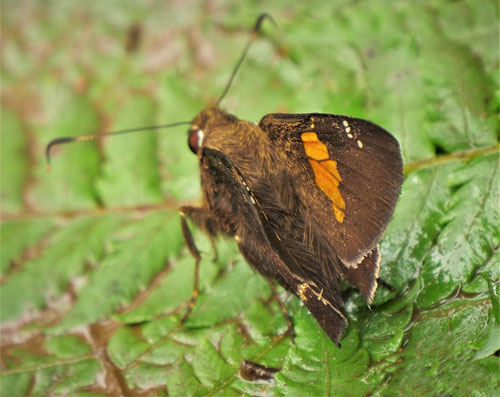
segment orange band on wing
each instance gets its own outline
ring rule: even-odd
[[[317,134],[314,132],[305,132],[301,134],[301,138],[303,142],[305,151],[307,156],[312,159],[317,160],[328,160],[329,156],[328,150],[325,144],[319,141]]]
[[[333,203],[332,202],[332,206],[334,213],[334,214],[336,218],[339,223],[343,223],[344,218],[345,214],[342,210],[341,210]]]
[[[306,154],[308,157],[315,176],[315,181],[318,186],[329,198],[332,202],[332,207],[336,220],[342,224],[345,216],[344,212],[346,205],[338,186],[342,179],[337,168],[337,162],[334,160],[328,160],[329,154],[326,145],[320,141],[316,133],[312,132],[304,132],[301,136]]]

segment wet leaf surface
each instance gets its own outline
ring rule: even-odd
[[[261,7],[252,2],[191,1],[173,3],[121,1],[119,6],[108,2],[7,2],[2,6],[1,187],[1,395],[297,395],[495,395],[500,388],[499,368],[500,192],[498,6],[494,1],[474,2],[351,1],[294,3],[280,1]],[[46,170],[43,147],[53,138],[192,119],[204,107],[214,102],[223,88],[258,13],[272,13],[279,28],[265,24],[263,37],[256,41],[223,106],[242,119],[254,121],[271,112],[321,112],[343,114],[370,119],[391,131],[400,140],[407,171],[398,208],[381,244],[383,278],[395,287],[395,292],[380,287],[370,310],[356,291],[351,292],[345,306],[350,323],[338,350],[296,298],[279,289],[294,324],[295,342],[286,336],[287,324],[267,282],[246,264],[232,241],[219,240],[217,261],[207,237],[195,230],[195,239],[202,252],[199,299],[188,321],[179,326],[192,294],[194,262],[182,242],[177,207],[200,200],[197,160],[187,148],[185,127],[64,146],[54,150],[50,174]],[[273,381],[249,381],[240,375],[240,365],[245,360],[280,370]],[[142,32],[133,51],[127,43],[132,25]]]

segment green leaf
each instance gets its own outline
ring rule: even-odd
[[[435,393],[439,395],[446,394],[474,394],[476,390],[481,390],[487,395],[494,395],[494,390],[498,390],[500,383],[498,376],[498,358],[493,356],[488,357],[482,360],[473,361],[474,351],[471,346],[478,337],[488,331],[486,327],[488,319],[487,308],[489,304],[488,299],[476,300],[458,299],[437,309],[420,314],[420,320],[411,328],[411,336],[399,360],[390,370],[393,375],[385,393],[394,394],[401,390],[411,390],[417,394]]]
[[[31,395],[46,395],[49,391],[55,394],[67,394],[75,392],[80,389],[94,384],[101,369],[101,365],[97,359],[91,357],[91,348],[79,338],[67,335],[67,336],[48,338],[36,347],[38,352],[34,353],[33,349],[29,350],[20,348],[11,350],[9,355],[15,359],[4,372],[1,377],[2,389],[2,394],[9,395],[16,395],[25,394],[29,388]]]
[[[116,240],[114,250],[101,262],[99,267],[90,273],[88,284],[82,287],[78,299],[62,320],[52,328],[52,332],[59,332],[79,325],[92,323],[102,317],[111,315],[122,305],[129,304],[134,297],[150,283],[155,274],[165,267],[167,258],[176,254],[182,241],[179,230],[179,221],[169,213],[156,213],[145,218],[138,222],[123,228],[115,235]]]
[[[367,369],[369,362],[369,353],[364,349],[360,348],[360,339],[356,330],[351,329],[342,340],[342,350],[335,346],[315,321],[311,321],[308,311],[301,307],[295,318],[296,345],[289,351],[288,359],[283,369],[276,377],[277,392],[282,395],[333,395],[343,396],[348,394],[363,395],[370,389],[370,385],[360,379]]]
[[[36,182],[30,189],[30,202],[39,210],[59,211],[64,210],[84,209],[88,210],[97,207],[97,194],[95,186],[96,179],[99,172],[99,159],[95,142],[82,143],[78,148],[73,145],[65,145],[65,150],[56,147],[52,152],[52,165],[51,172],[47,172],[47,166],[44,156],[43,145],[47,145],[50,140],[60,136],[74,136],[92,134],[98,130],[98,116],[89,100],[86,96],[79,95],[67,86],[60,86],[51,76],[41,83],[40,92],[41,100],[44,106],[44,117],[48,119],[48,123],[39,124],[38,120],[34,121],[32,126],[37,132],[36,166],[31,172]]]
[[[20,7],[9,1],[2,8],[2,51],[0,316],[2,337],[1,395],[165,395],[333,395],[406,395],[495,396],[499,391],[500,180],[498,38],[498,4],[492,0],[453,2],[442,0],[428,2],[371,0],[324,2],[218,2],[215,9],[204,2],[155,4],[125,0],[118,5],[95,1],[80,3],[57,0]],[[278,293],[291,319],[296,337],[292,343],[281,307],[265,279],[245,263],[232,239],[217,239],[214,253],[210,239],[193,225],[189,225],[201,253],[199,294],[190,316],[182,322],[193,295],[195,261],[184,244],[177,208],[183,205],[199,205],[201,194],[198,160],[187,147],[187,126],[57,146],[51,151],[52,171],[47,174],[44,149],[50,139],[190,120],[201,110],[214,104],[226,85],[258,14],[271,13],[278,26],[265,22],[221,106],[241,119],[257,122],[267,113],[279,112],[344,114],[372,120],[390,131],[401,143],[406,173],[398,206],[381,242],[382,277],[395,291],[379,287],[370,309],[357,291],[346,291],[345,313],[350,323],[338,349],[296,297],[278,287]],[[279,370],[273,381],[247,380],[239,370],[244,359]],[[129,51],[125,45],[132,30],[141,31],[136,50]]]
[[[493,326],[489,327],[489,331],[482,345],[475,355],[473,360],[480,360],[485,359],[491,356],[495,353],[500,350],[500,324],[494,324]]]
[[[162,197],[160,190],[160,177],[158,173],[158,164],[155,157],[156,143],[156,137],[154,132],[137,134],[131,134],[120,138],[119,143],[106,146],[107,161],[100,179],[97,182],[97,187],[101,200],[108,206],[118,205],[127,206],[160,202]],[[129,126],[154,125],[154,102],[149,99],[137,97],[127,102],[123,109],[118,110],[118,119],[109,127],[113,130],[120,130],[130,128]]]
[[[447,202],[447,214],[440,221],[445,225],[429,255],[429,260],[423,265],[421,274],[427,287],[418,298],[418,305],[428,307],[449,295],[460,285],[469,281],[477,270],[488,263],[492,256],[494,248],[500,246],[500,209],[498,205],[500,201],[500,155],[496,154],[489,156],[485,156],[470,163],[460,167],[449,177],[451,188],[456,190]]]
[[[23,201],[22,195],[23,195],[24,182],[27,178],[28,170],[28,165],[27,140],[19,117],[13,112],[6,109],[2,109],[2,119],[1,123],[2,137],[0,170],[1,174],[0,183],[2,211],[9,212],[18,212],[22,209]]]
[[[41,250],[40,254],[24,263],[20,270],[11,274],[5,281],[0,292],[1,302],[1,321],[13,320],[29,310],[40,310],[61,298],[71,283],[86,273],[86,261],[96,261],[104,252],[103,240],[111,230],[119,225],[121,217],[111,216],[98,219],[90,218],[81,218],[75,220],[59,230],[52,236],[48,247]],[[58,309],[63,309],[63,305]]]
[[[23,260],[23,255],[28,256],[26,250],[34,245],[43,238],[53,225],[53,220],[46,218],[43,218],[31,221],[11,221],[5,222],[0,225],[0,234],[2,249],[0,252],[0,268],[2,274],[12,269],[19,262]]]
[[[148,348],[148,344],[135,334],[131,328],[120,328],[112,337],[109,342],[108,349],[111,360],[120,368],[124,368],[136,359],[140,354],[145,352]]]

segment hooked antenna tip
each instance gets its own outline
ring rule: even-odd
[[[48,171],[50,171],[51,156],[50,153],[53,146],[65,143],[68,143],[76,140],[75,138],[71,137],[60,137],[62,138],[58,138],[54,139],[48,143],[45,150],[46,160],[48,168]]]
[[[267,13],[264,13],[260,15],[257,20],[254,27],[253,32],[256,33],[260,32],[262,24],[265,19],[269,19],[272,24],[276,27],[277,25],[274,19],[271,15]]]

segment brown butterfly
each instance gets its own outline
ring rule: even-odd
[[[238,62],[224,91],[215,106],[202,111],[190,123],[188,142],[191,149],[198,157],[201,175],[202,203],[200,207],[186,206],[181,208],[182,229],[187,245],[199,264],[200,255],[187,224],[187,217],[211,236],[224,235],[233,237],[246,261],[260,273],[299,297],[333,341],[338,344],[347,321],[343,313],[342,280],[359,289],[368,305],[373,301],[380,269],[380,256],[378,243],[393,213],[403,181],[402,164],[399,144],[393,136],[382,128],[368,121],[347,116],[315,113],[305,114],[270,114],[263,117],[259,124],[241,120],[221,109],[219,105],[227,92],[240,65],[267,14],[258,17],[251,39]],[[48,158],[53,145],[78,140],[88,140],[89,136],[76,138],[60,138],[51,142],[47,148]],[[195,298],[198,290],[197,274],[195,280]],[[114,133],[131,132],[127,130]]]

